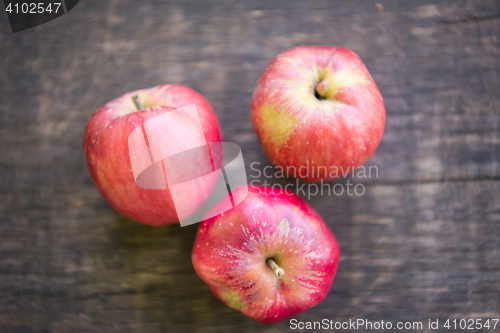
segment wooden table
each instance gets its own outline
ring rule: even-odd
[[[317,196],[308,201],[321,214],[338,239],[342,251],[338,273],[328,297],[316,307],[295,317],[300,321],[365,319],[375,321],[423,322],[422,332],[428,332],[428,319],[444,324],[446,319],[500,318],[500,3],[496,1],[365,1],[241,1],[83,0],[70,13],[36,28],[13,34],[3,13],[0,20],[0,332],[291,332],[289,320],[270,326],[259,325],[218,302],[193,270],[190,255],[197,226],[147,227],[117,215],[98,194],[85,167],[81,146],[83,125],[95,109],[127,91],[169,82],[187,85],[202,93],[215,108],[225,140],[241,145],[249,174],[252,161],[268,165],[254,133],[248,112],[257,79],[274,55],[291,47],[306,44],[328,44],[351,48],[362,58],[383,93],[388,119],[383,140],[369,165],[378,167],[378,176],[362,179],[350,176],[336,181],[342,185],[348,181],[365,184],[366,192],[361,196]]]

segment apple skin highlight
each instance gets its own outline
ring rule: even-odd
[[[379,90],[364,64],[354,52],[345,48],[329,46],[300,46],[281,53],[272,60],[258,81],[251,103],[251,116],[255,131],[266,155],[273,164],[281,167],[290,174],[290,170],[295,170],[293,176],[309,182],[330,181],[343,170],[350,170],[363,164],[373,155],[381,140],[384,131],[386,114],[382,97]],[[305,166],[308,170],[305,176],[297,175],[296,171]]]
[[[265,324],[276,323],[309,309],[323,300],[330,290],[339,263],[339,248],[335,237],[319,215],[310,206],[294,193],[288,191],[274,194],[270,187],[248,186],[248,197],[233,209],[225,213],[201,222],[199,226],[192,254],[192,260],[195,271],[202,280],[207,283],[215,297],[224,304],[241,312],[255,321]],[[236,197],[245,192],[240,187],[231,193]],[[271,258],[275,265],[267,260]]]
[[[179,85],[169,84],[130,92],[106,104],[96,111],[89,119],[84,130],[83,141],[83,150],[88,171],[98,191],[111,207],[124,216],[139,223],[157,226],[175,223],[179,221],[170,190],[167,185],[165,189],[147,189],[139,187],[135,182],[129,152],[128,139],[131,132],[149,120],[178,108],[195,104],[201,124],[206,142],[221,142],[221,135],[216,116],[212,108],[202,95],[187,87]],[[210,193],[214,183],[213,178],[206,176],[198,181],[199,187],[190,189],[185,195],[185,204],[190,206],[193,212],[200,207]],[[190,126],[189,119],[178,119],[179,128],[184,129],[183,138],[187,143],[200,136]],[[143,109],[138,110],[138,105],[133,101],[136,94]]]

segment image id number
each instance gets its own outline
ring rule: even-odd
[[[460,329],[465,330],[486,328],[487,329],[495,329],[500,319],[486,319],[484,322],[483,319],[456,319],[452,320],[448,319],[443,326],[448,329],[453,329],[455,330]]]
[[[15,14],[21,14],[19,13],[28,14],[32,14],[53,13],[58,13],[62,3],[51,3],[47,4],[43,3],[17,3],[15,4],[9,3],[6,8],[6,12],[10,14],[14,13]]]

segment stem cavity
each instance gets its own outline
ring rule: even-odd
[[[268,258],[266,261],[267,265],[272,269],[278,278],[282,278],[285,273],[285,271],[277,265],[275,261],[271,258]]]
[[[142,103],[138,94],[137,93],[132,95],[132,100],[137,109],[137,111],[139,111],[143,109],[143,107]]]
[[[319,99],[321,100],[326,98],[326,94],[328,90],[329,82],[328,78],[323,80],[317,84],[315,91],[315,96]]]

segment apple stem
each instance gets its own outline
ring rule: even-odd
[[[285,273],[285,271],[283,269],[279,267],[273,259],[269,258],[266,261],[267,265],[272,269],[278,278],[281,278]]]
[[[138,110],[139,111],[143,109],[142,103],[138,94],[137,93],[132,95],[132,99],[135,105]]]
[[[323,99],[325,99],[325,96],[328,90],[329,83],[329,79],[325,79],[318,83],[316,87],[316,91],[317,95]]]

